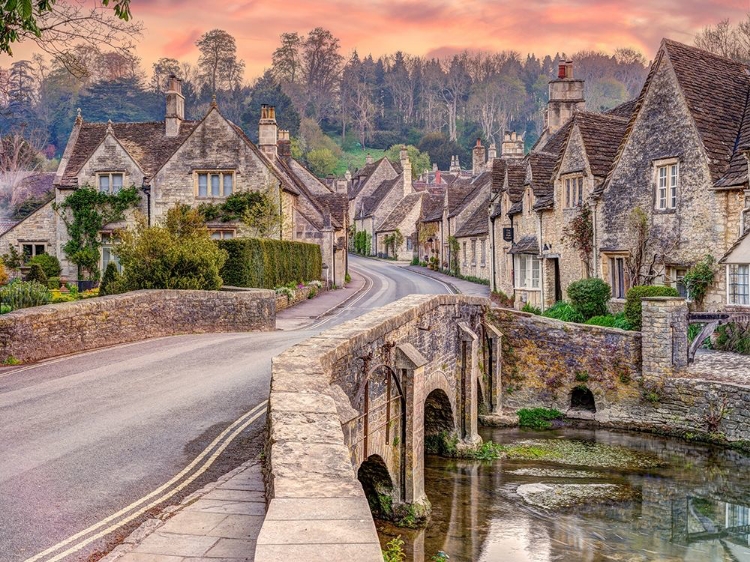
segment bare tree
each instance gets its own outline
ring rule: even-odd
[[[166,92],[168,87],[169,77],[173,75],[183,79],[183,69],[178,60],[171,58],[159,58],[152,66],[152,76],[149,85],[150,89],[155,92]]]
[[[282,82],[296,83],[301,78],[301,50],[303,42],[302,38],[297,32],[281,33],[281,46],[275,50],[272,56],[272,70],[276,79]]]
[[[731,24],[729,19],[725,19],[713,26],[707,26],[695,36],[694,42],[697,47],[728,58],[745,62],[750,61],[750,14],[747,19],[736,27]]]
[[[333,110],[341,73],[343,58],[339,52],[339,40],[332,35],[330,31],[317,27],[309,32],[303,43],[302,50],[302,66],[307,106],[318,123],[330,114]]]
[[[215,29],[203,35],[196,43],[201,53],[198,64],[202,81],[209,86],[212,95],[219,91],[232,90],[241,85],[245,63],[237,58],[235,38],[225,31]]]
[[[46,143],[46,133],[40,130],[27,128],[22,126],[14,129],[0,139],[0,201],[7,206],[14,198],[14,194],[24,179],[40,171],[44,161],[41,152]]]
[[[632,285],[652,285],[655,280],[664,275],[667,258],[679,245],[679,229],[670,232],[663,228],[659,228],[652,224],[647,213],[639,207],[635,207],[629,217],[627,227],[627,235],[630,245],[630,251],[626,261],[626,267]]]

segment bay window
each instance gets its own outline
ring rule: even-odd
[[[750,264],[731,264],[727,266],[728,290],[728,304],[739,305],[750,305]]]

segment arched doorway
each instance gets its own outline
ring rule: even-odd
[[[572,390],[571,397],[571,409],[576,410],[580,410],[592,412],[596,412],[595,398],[590,389],[584,386],[577,386]]]
[[[373,516],[380,519],[391,519],[393,514],[393,506],[398,500],[388,468],[382,458],[378,455],[372,455],[360,465],[357,473],[358,479],[362,485]]]
[[[425,401],[424,414],[424,426],[425,452],[435,454],[446,454],[450,452],[445,449],[448,445],[447,441],[452,437],[455,431],[455,423],[453,410],[449,399],[445,392],[441,389],[434,389],[427,397]]]

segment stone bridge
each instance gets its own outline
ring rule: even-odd
[[[419,519],[430,510],[424,490],[424,438],[434,435],[452,436],[457,447],[476,447],[481,441],[477,432],[478,410],[499,411],[501,394],[499,360],[501,333],[484,322],[489,303],[487,299],[455,295],[413,295],[319,335],[285,352],[274,360],[269,407],[269,437],[267,446],[269,511],[258,541],[256,560],[305,559],[308,553],[331,560],[382,560],[370,510],[385,516]],[[323,546],[328,537],[335,546]]]

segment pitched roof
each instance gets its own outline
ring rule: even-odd
[[[539,246],[537,238],[535,235],[528,235],[521,238],[518,242],[514,243],[508,253],[513,254],[539,254]]]
[[[454,197],[448,201],[449,204],[448,213],[449,218],[455,216],[459,213],[472,201],[481,193],[484,188],[490,186],[492,182],[492,173],[484,171],[477,176],[468,178],[462,178],[456,181],[452,186],[448,188],[449,193],[454,190]],[[457,186],[460,189],[456,190]]]
[[[627,119],[616,115],[587,112],[582,112],[575,115],[574,122],[581,134],[592,174],[596,177],[602,178],[606,177],[613,163],[619,147],[625,135],[628,124]]]
[[[743,127],[742,118],[747,109],[748,95],[750,91],[750,77],[747,66],[739,62],[670,40],[665,39],[661,45],[671,63],[690,112],[694,120],[709,159],[708,165],[714,181],[718,181],[729,170],[732,157],[737,149]]]
[[[479,236],[488,234],[489,230],[488,223],[488,213],[489,195],[487,195],[479,206],[456,232],[455,237]]]
[[[366,196],[362,198],[362,203],[356,218],[365,218],[371,216],[377,208],[394,187],[401,181],[401,177],[399,176],[390,180],[384,180],[381,183],[370,196]]]
[[[6,219],[0,219],[0,234],[3,234],[12,228],[21,221],[16,220]]]
[[[557,162],[557,156],[541,152],[537,153],[530,153],[527,158],[528,165],[531,167],[531,185],[535,198],[543,198],[551,194],[553,190],[552,179]]]
[[[422,212],[422,222],[433,222],[442,220],[444,205],[444,194],[439,195],[433,194],[428,194],[423,201]]]
[[[397,229],[415,205],[419,204],[421,198],[425,196],[425,193],[413,193],[403,197],[383,222],[376,230],[377,232],[392,231]]]
[[[127,152],[138,164],[146,176],[153,176],[183,143],[199,123],[192,121],[183,121],[178,136],[166,138],[164,122],[122,123],[111,123],[113,134]],[[94,123],[82,122],[75,143],[59,185],[65,188],[76,185],[76,177],[84,165],[103,141],[107,133],[108,123]]]
[[[627,119],[631,117],[635,109],[637,102],[637,98],[623,103],[605,112],[606,115],[610,115]]]

